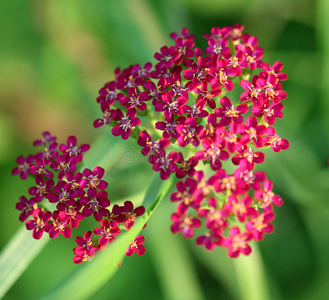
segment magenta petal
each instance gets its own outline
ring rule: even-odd
[[[232,105],[232,104],[229,98],[225,96],[226,97],[221,98],[220,101],[221,104],[224,108],[229,107]]]
[[[72,236],[72,232],[69,228],[65,227],[64,230],[61,231],[61,234],[64,236],[62,237],[69,238]]]
[[[54,228],[53,229],[49,231],[49,237],[53,239],[57,237],[59,233],[59,230]]]
[[[41,238],[43,234],[43,230],[37,227],[35,228],[34,229],[32,235],[34,239],[39,239]]]

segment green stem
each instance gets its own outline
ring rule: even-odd
[[[234,260],[234,264],[236,272],[237,281],[240,288],[240,300],[269,300],[271,299],[267,280],[261,255],[257,246],[256,243],[252,243],[253,252],[248,256],[242,256]]]

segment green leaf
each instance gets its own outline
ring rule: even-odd
[[[133,240],[140,232],[158,204],[160,202],[171,186],[173,182],[173,177],[164,182],[160,179],[158,174],[156,174],[145,196],[143,203],[146,209],[146,211],[143,216],[139,217],[132,228],[124,234],[122,234],[109,246],[103,251],[98,252],[94,260],[93,261],[76,267],[75,271],[64,279],[56,286],[42,297],[42,299],[85,299],[91,296],[113,276],[118,269],[118,265],[123,259],[125,255],[125,251]]]
[[[31,262],[39,253],[42,250],[49,240],[49,238],[45,236],[37,241],[31,237],[31,231],[27,231],[24,223],[20,228],[15,235],[6,246],[2,252],[0,258],[0,299],[1,299],[29,265]]]

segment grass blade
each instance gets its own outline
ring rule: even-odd
[[[3,250],[0,257],[0,300],[21,275],[29,265],[31,262],[39,253],[42,250],[49,240],[49,238],[45,236],[37,241],[32,238],[32,233],[26,230],[24,223]]]

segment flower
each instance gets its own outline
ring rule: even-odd
[[[171,219],[173,222],[170,229],[175,234],[179,232],[180,231],[184,237],[188,238],[192,238],[194,235],[194,228],[198,228],[202,225],[199,219],[188,215],[187,212],[187,206],[184,207],[180,206],[181,207],[177,207],[176,213],[171,214]]]
[[[26,179],[27,174],[35,178],[35,185],[28,189],[28,193],[33,197],[28,199],[24,196],[20,197],[16,207],[20,212],[19,220],[25,222],[27,230],[33,230],[32,237],[39,240],[46,231],[51,239],[57,238],[59,233],[67,239],[72,237],[72,229],[77,228],[83,219],[92,216],[101,224],[93,230],[96,235],[102,235],[97,242],[92,240],[93,231],[87,231],[83,238],[78,236],[75,240],[78,246],[73,249],[75,255],[73,259],[76,264],[91,260],[99,249],[104,249],[121,231],[117,224],[122,223],[129,230],[134,224],[137,218],[145,212],[144,206],[134,207],[132,202],[126,201],[122,207],[114,205],[111,213],[109,208],[110,204],[106,190],[108,184],[103,178],[105,170],[97,165],[93,170],[86,168],[77,173],[76,170],[83,158],[82,154],[91,148],[88,144],[77,145],[77,140],[75,136],[69,136],[66,144],[60,144],[59,149],[62,154],[56,151],[57,145],[55,138],[48,132],[44,132],[44,140],[37,140],[34,144],[46,147],[44,152],[40,152],[35,155],[29,155],[26,159],[21,155],[16,161],[20,166],[12,171],[13,175],[20,174],[21,179]],[[136,240],[131,249],[141,254],[144,247]],[[44,207],[53,207],[48,203],[56,203],[56,208],[52,211],[44,211]],[[168,143],[164,140],[159,142],[160,148]],[[33,219],[27,220],[31,215]],[[134,245],[138,246],[135,250]]]
[[[78,147],[77,146],[77,140],[75,136],[69,136],[67,139],[67,145],[63,144],[62,143],[59,147],[59,149],[64,155],[68,155],[70,157],[74,157],[79,161],[81,161],[83,157],[82,154],[83,152],[87,152],[90,148],[91,147],[87,144],[83,144]]]
[[[283,199],[279,196],[274,194],[272,190],[273,188],[273,182],[269,180],[265,180],[263,184],[263,190],[257,190],[254,195],[255,199],[262,202],[264,208],[265,208],[270,205],[273,204],[277,206],[281,206],[283,203]]]
[[[246,244],[252,239],[252,237],[251,233],[247,232],[245,232],[241,233],[239,228],[237,227],[232,227],[230,230],[230,235],[228,238],[224,238],[223,243],[223,244],[227,249],[228,247],[228,253],[229,257],[238,257],[241,252],[245,255],[246,255],[250,254],[252,250],[251,249],[250,245]]]
[[[128,230],[133,226],[138,216],[144,215],[145,209],[143,206],[136,207],[134,210],[134,204],[130,201],[125,201],[121,211],[120,212],[116,219],[117,223],[124,223],[125,228]]]
[[[52,215],[53,220],[52,227],[49,231],[49,237],[53,239],[57,237],[60,232],[62,236],[68,239],[69,238],[72,236],[72,231],[67,227],[68,223],[68,220],[64,221],[59,218],[59,211],[54,211]]]
[[[133,241],[127,249],[125,253],[128,256],[132,256],[134,252],[135,253],[136,253],[140,256],[144,255],[146,250],[144,246],[142,245],[145,241],[145,240],[144,236],[140,235],[138,235]]]
[[[104,190],[107,188],[108,184],[107,182],[101,179],[104,175],[105,174],[105,170],[98,166],[96,167],[95,167],[93,171],[87,168],[83,170],[83,175],[86,179],[82,179],[79,184],[80,188],[84,189],[87,187],[90,189],[95,189]]]
[[[237,123],[240,124],[244,121],[243,120],[242,114],[246,113],[248,110],[248,106],[245,104],[241,104],[237,106],[232,105],[231,101],[228,97],[224,97],[220,99],[220,102],[222,106],[221,108],[217,108],[215,111],[216,116],[221,118],[220,123],[224,126],[225,126],[229,125],[232,121]]]
[[[51,212],[47,211],[43,212],[40,208],[38,208],[33,211],[32,215],[34,220],[29,220],[25,223],[26,225],[27,230],[33,230],[33,231],[32,235],[34,239],[40,239],[42,236],[44,231],[48,233],[52,228],[53,226],[52,224],[48,222],[52,216]]]
[[[16,203],[16,209],[23,212],[19,215],[19,219],[22,223],[23,222],[33,213],[34,209],[33,207],[36,202],[34,197],[28,200],[25,196],[21,196],[18,203]]]
[[[115,136],[121,136],[124,140],[129,138],[132,129],[133,129],[141,123],[140,119],[136,117],[137,112],[135,108],[128,108],[127,112],[125,117],[120,109],[116,109],[116,115],[114,116],[114,120],[118,121],[118,124],[113,127],[111,133]]]
[[[75,242],[78,246],[73,249],[74,254],[76,255],[73,259],[74,263],[79,264],[83,262],[92,260],[95,254],[99,247],[95,247],[93,242],[91,238],[93,233],[90,231],[86,231],[83,238],[79,236],[75,239]]]
[[[184,147],[191,143],[194,147],[198,146],[200,142],[198,136],[203,127],[202,125],[198,125],[196,119],[191,117],[185,119],[184,123],[180,124],[177,125],[176,130],[180,136],[179,136],[177,141],[180,146]]]
[[[115,236],[121,233],[120,229],[118,227],[116,222],[110,222],[109,220],[105,219],[103,219],[100,223],[100,227],[102,228],[96,228],[94,229],[94,233],[97,235],[101,235],[100,239],[99,240],[99,244],[103,247],[107,245],[107,244],[115,239]]]
[[[102,220],[103,216],[107,216],[108,210],[105,208],[110,205],[110,201],[108,199],[108,193],[102,190],[98,192],[94,189],[89,189],[86,196],[81,197],[79,201],[79,204],[83,206],[82,213],[85,217],[89,217],[89,216],[93,215],[96,221],[100,222]]]
[[[14,168],[12,171],[12,175],[17,175],[19,174],[21,179],[25,180],[28,176],[31,167],[34,162],[34,156],[32,155],[30,155],[25,158],[23,156],[19,156],[16,161],[18,165],[18,167]]]

